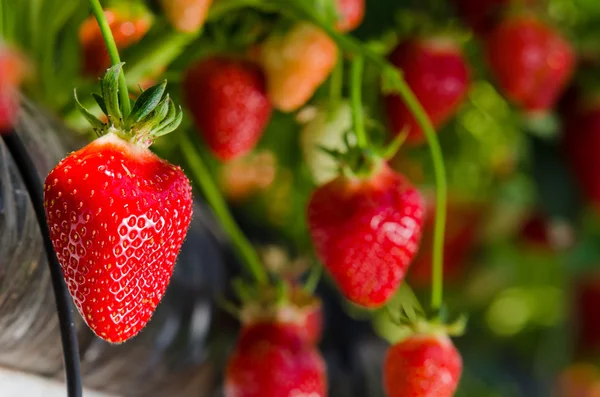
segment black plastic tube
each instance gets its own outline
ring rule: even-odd
[[[82,397],[82,385],[78,344],[76,331],[71,303],[71,298],[63,278],[61,267],[59,263],[53,248],[43,206],[43,183],[38,174],[31,158],[18,134],[13,130],[1,132],[3,140],[15,163],[29,194],[40,228],[47,256],[59,322],[61,336],[68,397]]]

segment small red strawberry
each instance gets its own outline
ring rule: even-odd
[[[235,349],[228,363],[225,376],[225,397],[298,397],[302,396],[319,397],[326,396],[327,391],[326,370],[324,361],[314,346],[306,342],[303,337],[298,335],[297,328],[275,323],[260,323],[243,328]]]
[[[383,372],[384,376],[384,387],[388,397],[452,397],[456,390],[462,373],[462,359],[449,337],[443,334],[416,334],[393,346],[389,349],[385,360]]]
[[[470,79],[468,66],[459,46],[452,39],[443,37],[431,37],[429,38],[415,38],[404,41],[398,45],[389,57],[390,61],[402,71],[404,78],[420,102],[435,128],[440,127],[452,117],[464,99],[468,89]],[[407,143],[416,144],[422,143],[425,138],[415,118],[398,95],[385,95],[385,108],[393,133],[398,134],[404,130],[408,131]]]
[[[268,123],[272,110],[271,104],[267,96],[263,74],[257,66],[245,61],[222,58],[209,58],[191,67],[185,74],[183,85],[185,101],[201,134],[215,156],[224,161],[243,156],[253,149],[261,137]]]
[[[498,84],[508,98],[518,106],[528,112],[546,111],[553,107],[572,76],[575,65],[575,55],[571,44],[552,27],[536,17],[526,14],[507,16],[490,34],[486,43],[487,58],[492,72]]]
[[[368,176],[350,176],[342,175],[320,187],[313,193],[308,206],[308,221],[311,237],[318,255],[346,298],[356,304],[367,307],[379,307],[390,299],[404,278],[407,269],[418,249],[424,214],[424,201],[420,193],[401,175],[390,169],[386,163],[379,161]]]
[[[212,0],[160,0],[163,11],[168,21],[174,26],[176,30],[183,32],[190,33],[198,31],[203,25],[206,19]]]
[[[268,94],[275,108],[284,112],[292,112],[304,105],[313,95],[318,87],[326,80],[337,63],[338,57],[338,51],[335,42],[324,32],[317,27],[308,23],[299,22],[284,34],[276,33],[269,37],[262,46],[258,55],[264,68],[267,80]]]
[[[365,13],[365,0],[336,0],[339,18],[335,26],[338,31],[343,32],[348,32],[357,28],[363,21]]]
[[[585,196],[595,207],[600,209],[600,181],[598,174],[600,167],[600,158],[597,151],[600,144],[600,102],[595,99],[589,101],[579,98],[574,105],[564,121],[563,148],[570,168],[574,175],[575,179]]]
[[[174,264],[190,223],[192,212],[192,194],[190,184],[181,169],[157,157],[147,148],[154,138],[170,132],[180,124],[181,116],[167,95],[163,97],[166,83],[153,87],[144,92],[134,104],[131,114],[125,118],[119,103],[117,81],[121,65],[117,65],[109,70],[102,84],[103,96],[95,97],[106,110],[109,122],[103,123],[77,104],[101,137],[62,160],[49,174],[45,181],[44,204],[51,238],[69,290],[80,313],[90,328],[100,337],[111,343],[120,343],[134,336],[146,325],[164,294],[172,273]]]
[[[108,9],[104,11],[105,16],[109,25],[117,46],[120,50],[124,49],[138,42],[143,38],[150,28],[152,23],[152,18],[150,13],[137,2],[135,6],[130,5]],[[95,77],[101,76],[111,64],[108,52],[99,27],[95,18],[91,16],[84,21],[80,27],[79,32],[79,38],[83,54],[83,73],[88,76]]]

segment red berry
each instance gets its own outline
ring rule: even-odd
[[[49,174],[46,180],[44,202],[51,238],[69,290],[79,311],[88,325],[99,337],[114,343],[122,342],[134,336],[146,325],[163,295],[171,277],[175,261],[188,229],[192,213],[192,195],[190,183],[181,170],[156,156],[145,147],[127,142],[110,132],[62,160]]]
[[[452,342],[446,335],[414,335],[389,348],[384,365],[384,387],[388,397],[452,397],[457,389],[462,370],[462,359]]]
[[[152,22],[151,14],[142,9],[135,7],[133,11],[122,7],[117,9],[106,9],[104,13],[118,49],[122,50],[140,41],[150,29]],[[83,73],[94,78],[102,75],[111,64],[108,52],[102,35],[96,19],[91,15],[82,24],[79,30],[79,38],[83,53]]]
[[[2,45],[0,45],[0,133],[7,130],[16,122],[19,108],[19,86],[26,77],[29,71],[29,66],[19,52]]]
[[[168,21],[179,31],[189,33],[198,31],[204,24],[210,7],[212,3],[212,0],[160,0],[163,11]]]
[[[339,17],[335,27],[338,31],[347,32],[354,30],[362,23],[365,13],[365,0],[336,0]]]
[[[600,169],[600,160],[597,149],[600,145],[600,107],[593,102],[587,103],[579,102],[575,108],[567,117],[564,123],[563,145],[566,157],[570,167],[578,184],[585,196],[596,208],[600,208],[600,178],[598,178],[598,173]]]
[[[275,323],[259,323],[243,329],[233,354],[230,358],[226,371],[225,380],[225,397],[298,397],[303,396],[318,397],[325,396],[327,391],[325,363],[315,347],[298,335],[297,328]]]
[[[420,193],[403,176],[392,171],[383,161],[370,176],[364,178],[340,176],[317,189],[313,194],[308,207],[308,221],[310,232],[317,254],[346,298],[356,304],[368,307],[377,307],[386,303],[392,296],[404,278],[407,269],[418,249],[424,213],[424,202]]]
[[[487,57],[492,72],[504,94],[518,106],[529,112],[546,111],[553,107],[572,76],[575,65],[575,55],[571,44],[562,37],[555,29],[535,17],[527,15],[507,17],[491,32],[486,44]]]
[[[405,81],[411,88],[435,127],[440,127],[450,119],[463,101],[468,89],[470,76],[467,63],[458,45],[453,41],[446,38],[415,38],[400,43],[392,53],[389,58],[392,63],[402,71]],[[397,134],[407,128],[408,133],[407,142],[415,144],[423,142],[425,138],[423,133],[412,113],[406,106],[400,96],[394,94],[385,96],[385,108],[393,133]]]
[[[201,134],[215,156],[224,161],[240,157],[250,152],[255,146],[261,137],[268,123],[272,110],[271,104],[266,95],[265,81],[261,70],[256,66],[248,62],[237,60],[221,58],[212,58],[203,61],[193,66],[187,71],[184,79],[183,88],[185,101]]]

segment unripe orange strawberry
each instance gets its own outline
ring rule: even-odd
[[[206,19],[212,0],[161,0],[160,2],[164,13],[169,22],[173,25],[176,30],[183,32],[190,33],[198,31],[203,25]]]

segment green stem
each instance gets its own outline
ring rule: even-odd
[[[201,188],[207,201],[212,208],[224,229],[231,239],[234,247],[248,270],[259,284],[266,284],[268,280],[267,274],[255,250],[239,228],[229,210],[217,187],[211,177],[209,171],[188,137],[182,132],[179,140],[182,153],[193,177],[194,182]]]
[[[343,68],[344,66],[344,62],[342,57],[339,57],[338,61],[333,71],[330,79],[329,90],[329,95],[330,103],[335,106],[341,101],[343,84],[344,72]]]
[[[351,71],[351,99],[353,126],[357,140],[357,144],[360,149],[368,149],[369,144],[364,121],[364,114],[362,104],[362,79],[364,67],[364,58],[361,56],[357,56],[352,60]]]
[[[320,280],[322,274],[323,268],[321,264],[315,261],[310,270],[308,278],[303,288],[308,292],[312,294],[316,289]]]
[[[102,7],[99,0],[89,0],[89,3],[92,9],[92,12],[98,23],[107,48],[110,59],[113,65],[121,62],[119,54],[112,32],[104,14]],[[131,109],[128,91],[124,71],[121,71],[119,78],[119,91],[121,102],[123,117],[126,118],[129,114]]]

